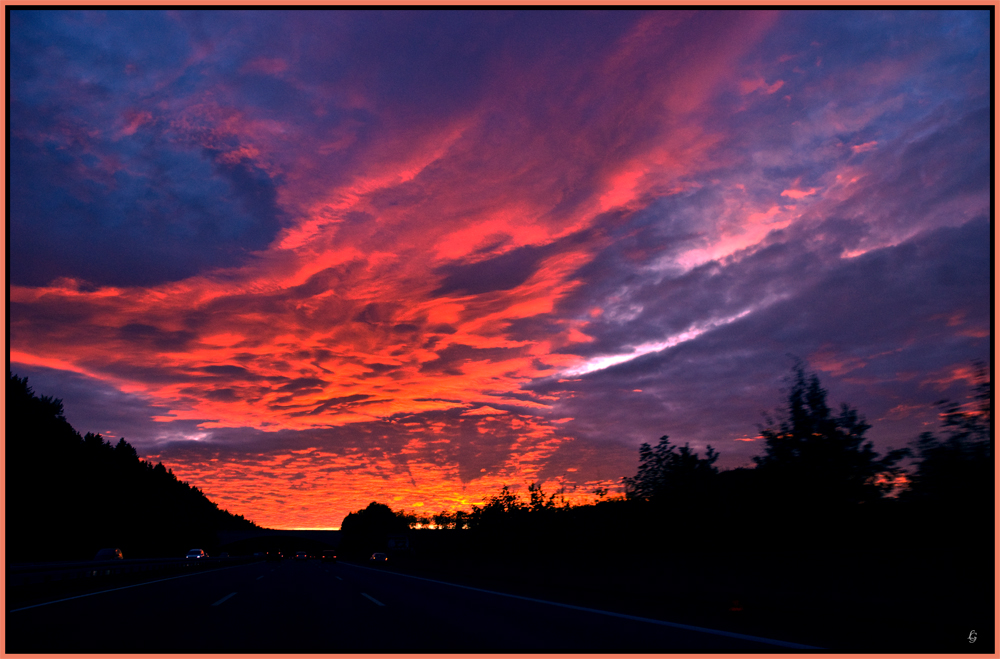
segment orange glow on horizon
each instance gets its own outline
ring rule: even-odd
[[[540,483],[547,495],[565,489],[561,497],[572,505],[594,502],[597,487],[618,491],[622,485],[615,479],[591,480],[578,484],[568,477],[540,478],[540,472],[553,452],[570,438],[527,416],[507,415],[492,417],[474,416],[480,429],[509,444],[508,458],[488,472],[471,479],[460,475],[458,465],[442,466],[441,459],[450,449],[450,438],[459,439],[454,428],[441,426],[429,433],[423,424],[414,424],[425,438],[411,441],[396,460],[386,454],[378,456],[378,445],[352,447],[337,453],[315,448],[247,457],[237,461],[190,460],[171,466],[177,478],[196,484],[221,507],[269,528],[337,528],[347,513],[365,508],[372,500],[425,517],[444,511],[470,510],[506,485],[523,498],[527,497],[527,484]],[[253,488],[239,487],[252,476]],[[148,456],[148,460],[159,461],[160,455]]]
[[[109,407],[99,426],[137,433],[128,440],[225,508],[270,528],[338,528],[345,515],[374,501],[423,514],[468,509],[507,485],[520,492],[533,482],[576,503],[592,501],[594,489],[618,490],[637,462],[631,451],[653,424],[678,425],[694,437],[713,430],[687,421],[699,391],[723,398],[740,383],[688,388],[685,381],[724,370],[699,367],[719,355],[764,364],[757,351],[794,349],[823,373],[846,381],[895,351],[903,336],[830,338],[839,326],[804,311],[777,339],[769,316],[822,298],[805,290],[840,268],[845,287],[885,249],[929,231],[984,219],[989,200],[973,176],[951,182],[948,155],[957,143],[973,155],[982,106],[957,107],[980,74],[924,79],[918,55],[835,62],[812,36],[778,34],[788,19],[779,11],[720,12],[653,11],[604,17],[581,12],[556,40],[525,18],[494,14],[462,18],[491,38],[465,43],[475,31],[442,24],[441,57],[420,40],[364,51],[349,45],[371,30],[349,12],[324,16],[344,23],[344,39],[304,39],[264,50],[233,40],[231,51],[210,51],[182,17],[167,15],[191,59],[132,64],[107,79],[116,102],[42,103],[80,93],[81,71],[66,69],[50,82],[25,67],[22,107],[24,172],[17,248],[25,272],[9,287],[9,362],[59,372],[87,405]],[[973,304],[957,311],[957,302],[924,314],[942,337],[978,347],[991,331]],[[975,375],[942,359],[931,373],[909,376],[918,386],[944,390]],[[758,438],[730,428],[722,437],[744,458]],[[25,51],[68,36],[42,25],[34,46],[24,30]],[[902,397],[883,408],[890,421],[920,409]],[[317,27],[289,13],[282,28],[305,35]],[[249,11],[240,30],[261,40],[259,20]],[[951,106],[930,104],[946,78]],[[896,193],[914,180],[928,196]],[[46,213],[63,236],[43,235]],[[904,40],[892,48],[921,50],[930,46]],[[751,378],[771,367],[757,365],[738,376]],[[399,16],[400,35],[417,16]],[[121,267],[108,253],[137,258]],[[243,33],[227,26],[219,43]],[[53,195],[51,208],[32,199]]]

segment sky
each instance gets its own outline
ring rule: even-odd
[[[346,514],[377,501],[424,516],[474,506],[506,484],[522,494],[531,482],[581,503],[637,472],[639,446],[665,435],[700,452],[713,445],[723,469],[750,466],[763,449],[758,426],[780,405],[796,358],[818,375],[834,406],[846,401],[868,419],[876,451],[902,447],[939,423],[934,401],[967,395],[975,361],[991,359],[991,56],[989,11],[205,11],[13,11],[9,12],[9,362],[37,393],[61,398],[76,430],[126,438],[145,460],[160,461],[223,507],[270,528],[337,528]]]

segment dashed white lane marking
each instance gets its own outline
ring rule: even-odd
[[[340,577],[338,576],[335,578],[342,581],[343,579]]]
[[[374,603],[379,606],[385,606],[384,604],[375,599],[369,595],[365,593],[361,593],[361,595],[365,597]]]
[[[257,577],[257,580],[263,579],[264,577],[264,575],[260,575],[262,576]]]
[[[218,606],[220,605],[232,597],[237,593],[233,592],[212,604],[212,606]]]
[[[142,586],[165,581],[190,577],[217,571],[232,569],[243,566],[235,566],[215,569],[156,580],[148,582],[104,590],[61,599],[18,608],[7,611],[10,613],[39,607],[81,598]]]

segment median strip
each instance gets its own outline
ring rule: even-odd
[[[379,606],[385,606],[384,604],[375,599],[369,595],[365,593],[361,593],[361,595],[365,597],[374,603]]]
[[[237,593],[233,592],[212,604],[212,606],[218,606],[220,605],[232,597]]]
[[[505,597],[565,608],[632,620],[680,629],[739,639],[793,649],[808,650],[823,650],[823,648],[742,634],[670,622],[567,604],[533,598],[494,591],[395,572],[361,566],[348,563],[351,567],[404,577]]]

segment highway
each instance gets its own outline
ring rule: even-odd
[[[135,653],[168,652],[285,653],[500,651],[668,652],[686,650],[747,651],[785,651],[806,646],[626,616],[455,585],[355,564],[284,560],[230,566],[47,602],[19,603],[8,609],[6,621],[6,653]]]

